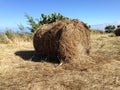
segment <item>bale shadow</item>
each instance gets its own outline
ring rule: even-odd
[[[45,62],[43,61],[47,62],[57,64],[61,63],[60,62],[58,59],[54,58],[45,57],[41,57],[39,54],[32,50],[26,50],[22,51],[17,51],[16,50],[15,55],[20,57],[24,60],[27,61],[40,62]]]

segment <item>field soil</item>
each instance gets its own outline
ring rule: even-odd
[[[58,66],[59,64],[55,62],[51,62],[45,59],[40,59],[36,57],[32,60],[31,59],[35,53],[34,50],[32,41],[26,42],[20,41],[22,42],[17,42],[10,44],[0,44],[0,90],[120,90],[120,37],[110,37],[113,35],[107,34],[93,34],[92,32],[91,39],[91,44],[90,57],[94,63],[90,64],[83,64],[83,66],[79,65],[75,66],[77,65],[67,63],[60,66]],[[85,61],[87,62],[86,57]]]

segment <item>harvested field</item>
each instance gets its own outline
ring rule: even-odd
[[[30,61],[31,58],[34,53],[34,48],[32,44],[32,40],[31,42],[18,42],[11,44],[0,44],[0,90],[120,90],[120,37],[109,37],[109,34],[92,34],[91,37],[91,43],[90,58],[89,59],[95,63],[87,63],[87,66],[85,62],[89,61],[88,58],[84,59],[82,63],[84,64],[76,64],[78,65],[70,64],[64,64],[61,66],[55,67],[59,64],[56,63],[50,62],[46,62],[46,61],[41,59],[40,61],[37,59]]]

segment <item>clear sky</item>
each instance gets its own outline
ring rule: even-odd
[[[47,15],[56,12],[56,13],[60,13],[67,17],[80,19],[82,21],[89,24],[90,25],[106,23],[118,21],[120,21],[120,0],[0,0],[0,27],[17,27],[17,24],[21,23],[26,26],[28,25],[27,20],[24,15],[26,14],[24,13],[29,13],[27,14],[35,18],[39,18],[42,12],[43,13]]]

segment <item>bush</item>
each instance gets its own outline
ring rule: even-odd
[[[120,36],[120,28],[119,28],[115,30],[114,33],[116,36]]]
[[[32,17],[26,14],[25,16],[28,20],[30,27],[27,27],[32,31],[30,32],[35,32],[40,25],[53,23],[54,22],[65,19],[69,19],[69,18],[64,16],[59,13],[58,14],[54,13],[53,13],[49,15],[41,14],[41,17],[39,19],[35,19]]]
[[[109,25],[105,27],[105,32],[108,33],[114,32],[114,31],[116,27],[113,25]]]
[[[5,34],[8,38],[9,39],[13,41],[13,40],[15,37],[15,33],[10,29],[6,31]]]

